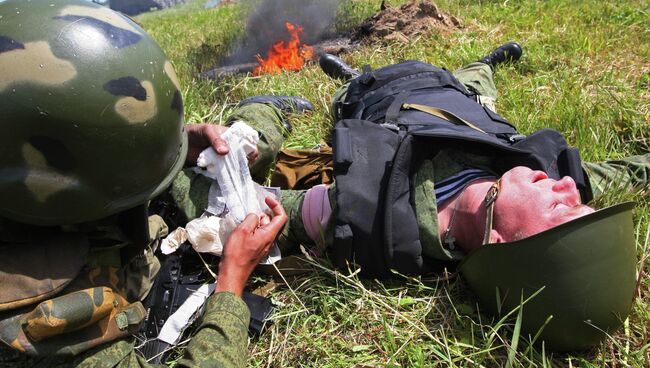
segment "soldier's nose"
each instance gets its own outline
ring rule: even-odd
[[[566,176],[561,179],[553,184],[552,188],[553,192],[555,192],[564,196],[565,202],[568,205],[574,206],[580,204],[580,199],[578,190],[574,181],[571,177]]]

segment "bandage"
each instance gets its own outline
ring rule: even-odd
[[[255,150],[258,142],[258,133],[254,129],[242,122],[236,122],[221,136],[231,149],[227,155],[218,155],[211,147],[201,152],[197,160],[197,167],[205,168],[200,173],[217,181],[223,199],[235,221],[240,224],[248,213],[261,214],[262,210],[257,197],[257,193],[248,168],[247,155]],[[211,200],[215,191],[211,189]]]

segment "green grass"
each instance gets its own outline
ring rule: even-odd
[[[526,134],[547,126],[563,132],[571,144],[580,147],[584,160],[599,160],[649,152],[650,148],[650,7],[645,1],[532,1],[492,1],[440,0],[437,5],[463,20],[464,28],[447,36],[434,33],[414,38],[408,44],[388,43],[367,45],[343,56],[353,66],[369,65],[376,67],[406,59],[417,59],[454,69],[474,60],[505,41],[518,40],[525,46],[525,54],[520,63],[498,69],[496,80],[500,93],[497,110]],[[532,337],[518,333],[517,312],[508,320],[497,320],[482,313],[463,279],[442,280],[401,277],[389,282],[368,281],[334,271],[326,261],[313,265],[314,272],[275,287],[271,296],[281,304],[272,327],[250,345],[250,365],[260,367],[434,367],[438,366],[595,367],[647,366],[650,359],[650,282],[645,274],[631,315],[624,328],[592,351],[569,354],[555,354],[530,343]],[[312,63],[298,73],[232,78],[217,83],[199,79],[196,74],[214,66],[243,34],[246,13],[251,5],[235,4],[205,11],[198,0],[186,6],[140,16],[136,19],[152,34],[174,63],[182,83],[187,122],[223,122],[236,102],[247,96],[261,94],[303,95],[317,105],[314,114],[293,118],[294,133],[285,144],[286,148],[313,147],[330,130],[329,101],[337,86]],[[639,202],[635,214],[639,262],[648,273],[650,213],[647,195],[610,194],[597,203],[602,206],[630,198]],[[379,0],[349,0],[341,6],[337,29],[348,30],[379,8]],[[387,1],[393,5],[405,1]]]

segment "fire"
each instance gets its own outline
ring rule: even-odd
[[[283,70],[297,71],[301,69],[306,61],[313,58],[313,48],[307,45],[301,45],[300,36],[303,31],[303,27],[293,25],[287,21],[286,27],[291,36],[289,41],[285,45],[285,41],[280,41],[273,44],[266,59],[256,56],[260,65],[253,70],[253,75],[259,75],[265,73],[278,74]]]

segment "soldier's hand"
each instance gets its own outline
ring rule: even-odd
[[[220,155],[226,155],[229,151],[229,147],[226,141],[222,139],[222,135],[228,128],[224,126],[213,124],[189,124],[185,126],[188,136],[188,153],[186,159],[186,166],[195,166],[197,158],[202,151],[211,146]]]
[[[199,154],[208,147],[212,147],[218,155],[226,155],[229,151],[229,147],[226,141],[222,138],[222,134],[226,132],[229,127],[213,124],[189,124],[185,126],[188,136],[188,152],[185,164],[187,166],[195,166]],[[247,159],[251,165],[258,157],[258,151],[256,150],[247,155]]]
[[[273,212],[272,218],[264,223],[260,223],[259,217],[250,213],[245,219],[231,234],[225,244],[219,270],[216,292],[228,291],[238,296],[242,295],[246,281],[256,266],[270,250],[277,235],[282,229],[288,218],[283,208],[279,202],[271,197],[267,197],[266,202]]]

